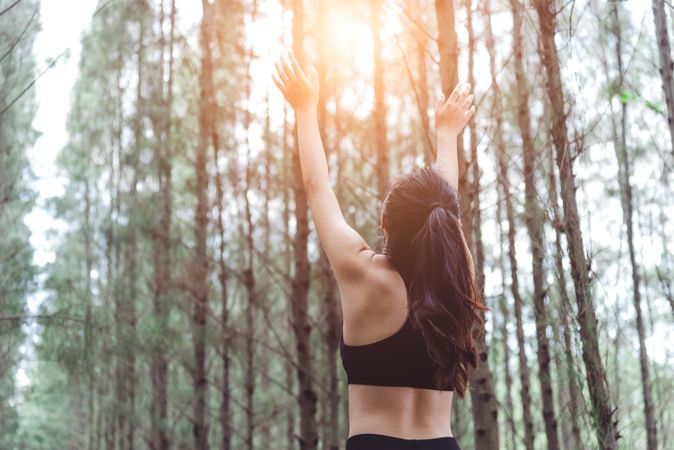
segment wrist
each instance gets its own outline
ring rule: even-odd
[[[458,133],[456,130],[446,127],[440,127],[438,128],[437,129],[437,138],[440,139],[457,139],[458,137]]]
[[[309,115],[316,114],[317,107],[318,106],[314,104],[312,105],[306,105],[298,106],[295,110],[297,115]]]

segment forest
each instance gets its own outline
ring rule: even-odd
[[[375,248],[382,248],[378,226],[383,195],[394,176],[433,162],[436,146],[433,112],[437,99],[463,81],[473,85],[477,112],[459,139],[461,221],[485,306],[486,334],[479,340],[480,362],[464,398],[454,395],[451,427],[462,448],[479,450],[674,449],[674,243],[667,236],[674,236],[674,66],[672,58],[673,5],[663,0],[90,0],[94,7],[77,42],[76,74],[63,121],[67,138],[54,163],[58,189],[43,189],[33,168],[42,157],[30,152],[41,134],[32,124],[45,99],[34,87],[65,59],[39,60],[34,49],[49,0],[0,0],[0,449],[222,449],[342,449],[348,434],[347,384],[338,354],[343,318],[336,282],[313,226],[300,171],[294,114],[272,82],[274,63],[291,48],[303,66],[316,66],[321,85],[317,116],[333,186],[347,221]],[[39,260],[29,216],[36,208],[45,212],[51,256]]]

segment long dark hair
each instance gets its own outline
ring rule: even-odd
[[[478,366],[478,353],[475,340],[485,330],[482,312],[487,309],[479,298],[472,267],[472,259],[466,246],[461,227],[458,192],[432,167],[415,169],[393,181],[383,205],[382,221],[387,233],[384,253],[399,272],[407,287],[410,319],[414,328],[419,329],[426,342],[429,353],[436,366],[435,384],[437,389],[452,387],[461,397],[466,391],[471,370]]]

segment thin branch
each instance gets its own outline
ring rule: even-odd
[[[53,68],[58,61],[71,49],[69,45],[65,50],[52,61],[45,69],[22,90],[0,113],[0,117],[12,107],[26,92],[30,90],[43,75],[52,68]],[[92,19],[97,15],[110,4],[119,0],[109,0],[109,1],[100,6],[94,13],[91,19]],[[78,35],[78,41],[84,32],[84,30]]]
[[[430,134],[429,128],[423,119],[423,115],[428,113],[423,110],[421,103],[420,97],[413,75],[409,66],[409,63],[405,52],[401,45],[400,40],[397,34],[395,36],[397,45],[402,55],[407,74],[413,91],[414,92],[415,100],[422,124],[425,139],[432,155],[435,151]]]
[[[23,0],[16,0],[15,2],[11,4],[7,7],[4,10],[0,11],[0,16],[1,16],[7,12]]]
[[[39,11],[40,7],[40,2],[39,2],[33,14],[28,22],[25,26],[23,30],[17,38],[11,45],[7,51],[0,58],[0,63],[10,54],[22,39],[29,27],[33,22]]]

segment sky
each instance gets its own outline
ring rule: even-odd
[[[65,229],[65,224],[60,223],[51,216],[46,206],[48,199],[63,194],[65,179],[58,174],[55,161],[67,138],[65,123],[69,111],[70,93],[76,80],[80,51],[80,37],[88,28],[98,0],[68,0],[68,8],[63,8],[63,0],[42,0],[40,7],[42,30],[35,41],[35,55],[40,73],[51,60],[69,48],[68,54],[42,76],[35,86],[38,109],[33,126],[41,134],[35,145],[28,153],[35,179],[33,186],[38,195],[36,206],[24,220],[32,232],[31,243],[34,248],[34,263],[40,268],[54,260],[54,254],[48,233]],[[279,26],[274,13],[264,12],[256,22],[248,25],[248,32],[257,54],[279,55],[283,45],[276,39],[269,39],[270,34],[279,35],[274,28]],[[196,23],[201,15],[201,2],[194,0],[178,0],[179,26],[186,29]],[[355,24],[350,29],[345,26],[352,19],[346,16],[340,25],[341,38],[336,41],[336,52],[345,51],[339,45],[362,41],[363,35],[368,32],[364,24]],[[263,80],[272,70],[273,57],[255,61],[251,71],[255,80],[265,87],[268,83]],[[656,359],[665,360],[664,346],[658,345],[670,331],[657,333],[649,339],[650,354]],[[639,17],[649,13],[649,6],[644,2],[630,0],[623,4]],[[28,299],[28,312],[35,313],[45,295],[45,291],[39,290]],[[17,384],[24,387],[30,383],[27,367],[22,366],[17,373]],[[279,94],[274,92],[270,98],[272,110],[281,110],[283,100]],[[260,89],[253,99],[252,104],[261,105],[267,93],[266,89]],[[26,361],[30,361],[32,349],[31,339],[28,339],[22,350]],[[27,327],[30,336],[35,336],[35,324],[29,321]],[[109,7],[114,7],[116,3],[129,0],[113,0]],[[278,114],[273,123],[283,119]],[[371,61],[358,61],[357,64],[367,64]],[[277,2],[266,2],[273,7]],[[485,60],[477,64],[489,64]],[[501,24],[495,24],[495,28],[499,28]]]

